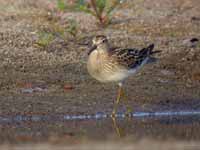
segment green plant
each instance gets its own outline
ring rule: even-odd
[[[66,37],[66,33],[68,33],[74,38],[78,37],[77,36],[78,30],[77,22],[75,20],[71,19],[69,19],[67,23],[67,26],[64,27],[59,25],[60,24],[53,24],[51,28],[52,28],[54,34],[60,36],[64,41]]]
[[[45,47],[49,45],[52,40],[54,39],[54,35],[50,32],[49,32],[42,31],[38,32],[38,39],[36,43],[37,45],[41,47]]]
[[[65,41],[67,37],[69,34],[75,38],[77,37],[78,29],[77,22],[75,20],[71,19],[68,22],[67,26],[63,27],[64,26],[58,25],[60,24],[56,22],[52,22],[49,27],[47,32],[47,29],[43,29],[43,30],[37,32],[38,38],[38,39],[35,43],[37,46],[45,48],[46,47],[57,37],[61,38]]]
[[[69,25],[67,27],[66,31],[70,34],[75,38],[77,35],[78,30],[77,27],[77,22],[74,20],[69,20]]]
[[[64,11],[66,9],[66,5],[64,1],[62,0],[57,0],[57,5],[58,9]]]
[[[112,12],[124,1],[120,0],[85,0],[77,0],[72,4],[69,5],[66,1],[62,0],[58,0],[58,2],[57,4],[59,9],[63,11],[64,10],[70,9],[71,10],[80,11],[93,15],[98,21],[100,25],[104,26],[108,25],[111,21],[112,17]]]

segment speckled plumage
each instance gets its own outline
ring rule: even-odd
[[[152,50],[154,46],[153,44],[141,50],[133,49],[128,49],[116,48],[114,49],[109,47],[108,39],[104,36],[98,36],[93,39],[93,44],[96,46],[95,49],[90,52],[89,55],[87,67],[90,74],[92,76],[96,79],[102,82],[116,81],[121,82],[131,74],[136,72],[143,64],[145,64],[149,56],[152,54]]]
[[[114,48],[116,49],[111,48],[106,37],[106,36],[101,35],[93,38],[93,46],[89,52],[89,56],[87,64],[87,68],[90,75],[96,79],[101,82],[118,82],[120,87],[119,89],[118,97],[116,102],[118,105],[121,95],[122,91],[121,86],[122,88],[122,83],[126,78],[132,74],[133,74],[141,67],[145,64],[146,64],[149,58],[152,54],[157,53],[154,51],[152,51],[154,47],[153,43],[147,47],[140,50],[136,49],[132,49]],[[113,113],[115,113],[115,109],[114,107]]]

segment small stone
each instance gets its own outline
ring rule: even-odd
[[[197,72],[192,74],[192,79],[195,81],[200,81],[200,72]]]
[[[193,16],[192,18],[191,16],[191,20],[194,21],[200,21],[200,17]]]
[[[174,75],[174,72],[167,70],[163,69],[165,70],[161,70],[161,73],[164,75],[169,76]]]
[[[24,93],[30,93],[28,94],[33,93],[34,90],[31,88],[25,88],[21,89],[21,92]]]
[[[196,47],[199,42],[199,39],[195,37],[194,38],[188,39],[183,40],[183,45],[190,47]]]
[[[48,90],[46,88],[36,87],[32,90],[34,90],[34,92],[46,92]]]
[[[75,88],[73,86],[69,84],[65,84],[64,87],[64,88],[65,91],[72,90]]]

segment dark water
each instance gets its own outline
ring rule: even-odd
[[[0,118],[0,132],[1,130],[0,139],[1,142],[9,142],[13,143],[20,142],[34,142],[49,141],[52,137],[56,137],[58,141],[69,139],[76,139],[107,140],[114,138],[128,138],[136,140],[144,138],[150,138],[162,140],[168,139],[185,140],[200,140],[200,109],[187,108],[181,107],[181,111],[178,107],[168,110],[160,107],[155,107],[155,105],[151,111],[138,111],[134,112],[127,116],[123,113],[119,113],[113,118],[108,114],[101,112],[93,114],[69,115],[71,114],[28,114],[24,115],[20,114],[16,115],[1,115]]]

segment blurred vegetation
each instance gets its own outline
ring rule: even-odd
[[[57,0],[57,9],[62,12],[69,11],[79,11],[89,14],[93,16],[97,19],[98,24],[103,27],[105,27],[111,23],[113,11],[122,3],[122,0]],[[41,30],[37,32],[38,36],[38,40],[36,41],[36,45],[40,47],[45,48],[57,37],[61,38],[65,41],[70,35],[74,41],[78,36],[77,37],[78,31],[78,26],[77,22],[73,19],[69,19],[65,25],[61,26],[58,21],[53,20],[50,24],[47,31],[42,29]]]
[[[78,26],[76,21],[72,19],[70,21],[69,19],[69,24],[67,29],[66,30],[67,32],[75,38],[77,37],[78,30]]]
[[[122,3],[122,0],[57,0],[57,6],[56,6],[59,11],[61,11],[62,16],[62,12],[69,11],[79,11],[89,14],[93,16],[97,19],[98,24],[103,27],[105,27],[111,23],[113,11]],[[47,30],[45,29],[41,29],[41,30],[37,32],[38,36],[38,40],[36,41],[36,45],[40,47],[45,48],[57,37],[61,38],[65,41],[70,36],[75,40],[76,40],[78,32],[78,26],[77,22],[73,19],[69,19],[65,25],[63,26],[60,25],[59,22],[55,21],[50,22],[50,24]]]
[[[45,48],[46,47],[53,41],[54,37],[54,35],[50,32],[40,31],[36,34],[38,34],[38,39],[36,43],[38,46]]]
[[[57,0],[57,6],[59,10],[64,11],[66,10],[79,11],[87,13],[95,17],[100,25],[104,27],[111,23],[113,11],[124,1],[120,0],[76,0],[69,2],[69,0]]]
[[[65,41],[66,41],[67,37],[71,36],[73,39],[74,41],[77,38],[78,28],[77,22],[75,20],[71,19],[70,19],[65,27],[64,27],[60,25],[56,22],[52,22],[48,28],[49,29],[41,29],[41,30],[37,32],[38,38],[37,42],[36,40],[36,45],[42,48],[46,48],[56,37],[60,38]]]

